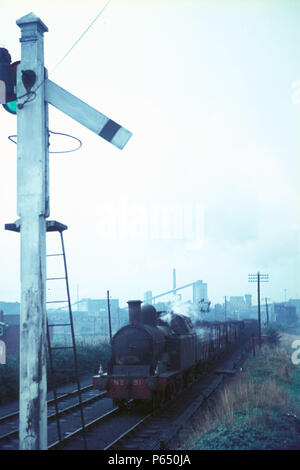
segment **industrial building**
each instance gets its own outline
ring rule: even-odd
[[[193,304],[197,304],[201,302],[208,302],[207,287],[207,283],[205,283],[201,280],[198,280],[180,287],[176,287],[176,280],[174,276],[173,289],[159,294],[154,296],[153,295],[151,290],[146,291],[144,294],[144,303],[147,304],[153,304],[153,303],[157,304],[157,298],[165,297],[170,294],[175,296],[178,301],[178,291],[188,288],[192,287],[192,300]]]
[[[109,333],[108,310],[107,299],[92,299],[86,298],[81,300],[72,306],[72,311],[76,341],[90,343],[97,341],[101,341],[109,338]],[[6,347],[6,354],[19,354],[20,334],[20,303],[16,302],[0,302],[0,340],[4,342]],[[127,322],[128,318],[127,309],[119,309],[119,299],[110,299],[110,307],[112,332],[114,332]],[[62,326],[61,327],[49,328],[50,332],[51,342],[65,344],[71,342],[71,332],[70,327]],[[63,308],[53,309],[48,309],[47,314],[52,323],[68,323],[69,312],[67,305]]]
[[[275,321],[279,323],[286,324],[292,324],[297,322],[296,306],[291,304],[292,303],[285,302],[281,302],[283,303],[275,303],[274,305],[274,309]]]

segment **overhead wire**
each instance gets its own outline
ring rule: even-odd
[[[72,46],[59,61],[52,69],[50,72],[51,73],[63,62],[70,53],[76,46],[88,31],[98,19],[102,14],[112,0],[108,0],[107,2],[94,19],[80,36],[75,42]]]
[[[50,74],[61,65],[61,64],[81,40],[98,19],[100,17],[112,0],[108,0],[106,3],[96,16],[71,47],[50,71]],[[27,96],[27,100],[23,103],[18,105],[19,109],[22,109],[25,104],[34,100],[35,99],[37,90],[41,87],[46,80],[46,78],[44,78],[34,91],[25,94],[20,97]],[[81,144],[76,149],[58,152],[59,151],[52,152],[48,153],[67,153],[75,151],[81,148],[82,144],[81,140],[76,137],[67,134],[51,131],[49,130],[50,133],[64,135],[72,138],[78,141]],[[11,137],[17,137],[16,135],[12,135],[7,138],[14,143],[17,143]],[[31,100],[30,95],[35,95]]]
[[[54,70],[57,69],[70,53],[80,41],[88,31],[98,19],[102,14],[112,0],[108,0],[106,4],[104,6],[99,12],[93,20],[85,30],[75,42],[72,46],[64,55],[58,62],[50,71],[49,74],[53,73]],[[37,91],[40,87],[44,82],[45,82],[47,78],[44,78],[34,91]]]

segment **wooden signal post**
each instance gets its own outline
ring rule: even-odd
[[[21,78],[21,70],[33,70],[36,75],[36,83],[41,84],[34,100],[17,111],[18,156],[17,183],[18,192],[17,211],[21,219],[21,267],[20,271],[21,281],[20,336],[20,387],[19,400],[20,404],[19,421],[19,446],[21,450],[47,449],[47,394],[46,371],[46,291],[45,287],[46,273],[46,219],[49,215],[48,126],[48,106],[45,100],[45,82],[43,34],[48,30],[44,23],[32,13],[18,20],[17,24],[21,30],[21,62],[17,72],[17,96],[20,97],[27,93]],[[25,96],[18,104],[25,102]]]
[[[117,147],[122,149],[132,135],[129,131],[47,79],[47,75],[44,65],[44,33],[48,31],[47,27],[33,12],[16,21],[21,30],[21,62],[17,70],[17,92],[18,102],[17,117],[18,149],[17,190],[18,194],[17,211],[20,218],[21,252],[21,267],[20,271],[21,291],[20,330],[20,397],[19,446],[21,450],[47,450],[47,392],[46,369],[46,218],[50,216],[49,203],[49,163],[48,140],[48,102]]]

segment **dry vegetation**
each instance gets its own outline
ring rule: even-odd
[[[111,351],[108,341],[97,344],[77,344],[77,357],[79,374],[83,376],[90,375],[92,381],[92,375],[98,372],[100,362],[105,368],[110,357]],[[2,405],[18,399],[19,391],[19,356],[7,355],[7,364],[0,366],[0,405]],[[75,382],[74,359],[73,350],[55,350],[53,356],[54,367],[56,372],[56,386],[58,387],[67,383]],[[48,357],[47,370],[47,381],[48,389],[51,390],[53,384],[53,380],[51,376]]]
[[[193,420],[189,429],[182,432],[179,446],[176,448],[185,449],[271,449],[300,448],[300,433],[298,434],[297,421],[287,414],[292,414],[300,418],[300,366],[292,365],[290,351],[285,348],[289,347],[295,337],[286,335],[279,347],[262,347],[255,357],[250,357],[244,364],[241,371],[233,378],[228,381],[201,410]]]

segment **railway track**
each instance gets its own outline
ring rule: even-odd
[[[0,426],[7,421],[14,418],[18,418],[19,414],[19,411],[15,411],[11,413],[8,413],[10,414],[0,416]],[[64,393],[61,395],[57,397],[57,401],[61,401],[69,397],[77,395],[78,393],[77,388],[76,390]],[[88,390],[92,389],[92,385],[88,385],[88,386],[82,388],[81,390],[83,393]],[[54,399],[52,399],[47,401],[47,403],[48,407],[52,405],[54,405]]]
[[[131,410],[117,408],[86,424],[87,447],[90,450],[157,450],[167,449],[169,444],[202,405],[214,392],[228,375],[233,375],[236,371],[239,364],[243,362],[247,354],[247,348],[244,346],[229,357],[216,365],[214,370],[182,392],[163,408],[149,413],[139,406],[133,406]],[[48,448],[58,448],[72,450],[80,448],[80,436],[81,428],[72,434],[59,445],[52,446]]]
[[[192,393],[185,391],[184,396],[184,400],[182,400],[182,395],[177,399],[174,400],[162,411],[152,413],[146,416],[109,444],[103,450],[160,450],[167,449],[169,444],[179,431],[189,420],[202,404],[218,387],[223,380],[223,376],[217,376],[199,395],[194,386]],[[192,403],[189,402],[192,398]]]
[[[190,420],[202,405],[209,399],[222,383],[228,375],[233,375],[238,369],[237,367],[244,361],[247,355],[247,348],[243,348],[231,358],[222,364],[222,369],[216,368],[202,380],[193,385],[182,393],[176,398],[165,408],[146,416],[133,426],[105,447],[104,450],[166,450],[177,434]]]
[[[18,449],[18,426],[19,412],[16,411],[0,417],[0,449]],[[56,398],[60,404],[63,404],[63,408],[59,410],[59,415],[60,419],[66,415],[73,413],[79,410],[80,405],[77,400],[78,394],[78,389],[64,393]],[[93,390],[93,385],[89,385],[81,388],[82,398],[82,404],[86,407],[106,397],[106,392],[101,392]],[[47,402],[48,408],[48,427],[52,426],[51,434],[55,433],[56,423],[56,414],[54,411],[54,399],[52,399]]]
[[[193,415],[219,386],[226,376],[226,371],[232,374],[236,371],[232,368],[242,362],[247,354],[245,345],[215,365],[214,370],[182,392],[163,408],[150,413],[139,405],[135,405],[129,410],[117,407],[113,407],[110,399],[102,400],[107,393],[93,390],[91,385],[82,388],[82,398],[84,409],[85,430],[88,450],[131,450],[152,450],[167,449],[169,444],[183,426],[190,420]],[[59,400],[63,407],[59,412],[62,431],[62,441],[58,443],[56,424],[56,414],[50,410],[55,400],[49,400],[48,433],[49,450],[56,449],[83,449],[82,429],[80,420],[79,405],[78,401],[70,403],[76,396],[78,392],[74,390],[60,395]],[[4,416],[0,417],[0,449],[18,449],[18,431],[17,427],[18,411]],[[216,376],[216,368],[219,368],[219,372]],[[104,404],[99,407],[99,401]]]
[[[80,425],[80,427],[71,432],[68,433],[64,438],[62,442],[57,441],[52,443],[48,446],[48,450],[56,450],[63,449],[67,445],[70,440],[74,440],[74,438],[78,438],[81,439],[82,433],[82,428]],[[106,419],[116,415],[120,412],[120,408],[116,407],[115,407],[99,417],[96,418],[89,422],[85,424],[85,431],[90,431],[93,427],[106,420]]]
[[[133,406],[130,411],[123,408],[117,407],[113,408],[103,415],[89,422],[85,426],[88,450],[101,450],[110,446],[111,439],[116,442],[120,439],[120,435],[126,435],[130,429],[133,429],[148,417],[150,418],[152,413],[145,414],[145,410],[140,410],[138,406]],[[77,450],[82,448],[82,429],[80,426],[75,432],[71,433],[60,443],[57,442],[49,446],[49,450],[55,449],[68,450]]]

